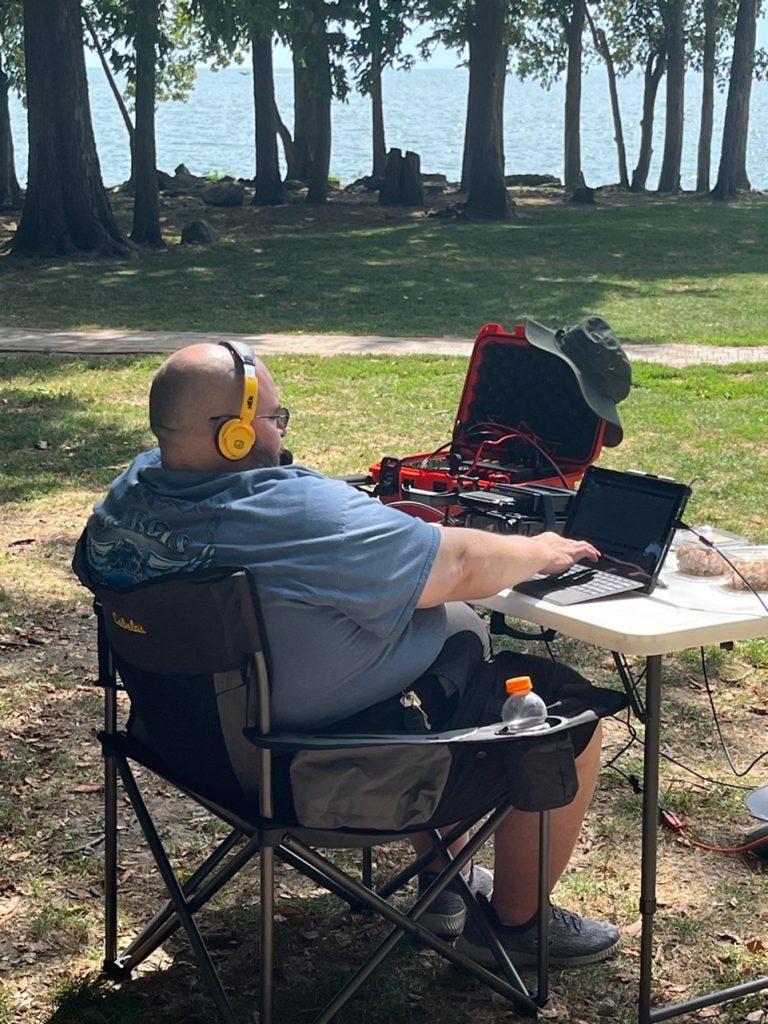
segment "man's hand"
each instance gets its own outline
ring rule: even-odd
[[[547,544],[549,549],[547,561],[539,571],[548,575],[554,575],[564,572],[576,563],[586,558],[594,562],[599,558],[599,552],[592,545],[585,541],[570,540],[552,532],[545,532],[538,537],[540,541]]]

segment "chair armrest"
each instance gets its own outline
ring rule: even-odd
[[[566,731],[576,726],[596,721],[597,717],[594,712],[587,710],[574,717],[549,716],[546,728],[508,732],[503,722],[480,727],[433,733],[328,734],[280,733],[261,735],[255,728],[245,728],[244,736],[256,746],[278,753],[296,752],[302,750],[346,750],[358,748],[450,745],[461,743],[515,742],[521,740],[544,740],[555,733]]]

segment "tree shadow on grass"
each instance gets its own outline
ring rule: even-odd
[[[343,913],[337,901],[324,897],[297,901],[287,909],[295,911],[275,925],[275,1024],[291,1024],[313,1020],[335,995],[354,969],[385,936],[388,927],[365,916]],[[214,1003],[200,977],[185,936],[175,936],[165,944],[163,967],[143,967],[134,979],[116,983],[93,974],[66,982],[56,1000],[58,1005],[45,1024],[145,1024],[151,1011],[153,1024],[209,1024],[220,1019]],[[339,1024],[387,1024],[426,1020],[422,999],[461,1001],[465,978],[451,973],[437,957],[424,957],[408,939],[335,1017]],[[258,1018],[260,992],[258,936],[258,911],[231,906],[201,915],[201,928],[237,1020],[249,1024]],[[466,1019],[440,1013],[440,1021]],[[310,909],[316,902],[324,911]]]
[[[593,311],[626,285],[652,300],[658,282],[664,286],[696,276],[713,279],[763,273],[766,257],[765,232],[768,204],[762,199],[728,206],[701,201],[638,204],[620,210],[556,208],[529,214],[507,224],[477,224],[424,218],[391,224],[304,223],[305,211],[283,212],[299,220],[267,235],[254,222],[250,236],[202,252],[182,247],[126,266],[118,262],[28,268],[15,275],[9,293],[9,315],[22,324],[37,309],[37,326],[77,327],[86,315],[91,325],[139,329],[209,329],[214,309],[217,327],[230,331],[324,331],[366,333],[458,334],[477,329],[486,318],[529,312],[546,322]]]
[[[106,401],[99,403],[70,394],[38,396],[30,389],[12,388],[6,390],[5,401],[0,407],[0,471],[3,477],[2,501],[19,502],[47,496],[52,493],[86,489],[104,489],[120,469],[124,468],[139,451],[148,447],[151,441],[143,408],[116,409]]]
[[[412,1024],[465,1024],[469,1020],[482,1020],[487,1024],[502,1024],[517,1015],[510,1003],[493,995],[466,973],[407,938],[334,1017],[338,1024]],[[337,911],[316,917],[298,912],[276,925],[275,1024],[298,1024],[312,1021],[337,994],[356,967],[386,936],[389,927],[367,917]],[[115,984],[93,975],[70,982],[66,994],[45,1024],[145,1024],[151,1006],[153,1024],[212,1024],[220,1018],[197,973],[185,939],[174,938],[166,944],[167,960],[162,969],[147,969],[133,980]],[[247,921],[242,910],[233,907],[207,914],[202,933],[214,935],[211,953],[238,1022],[249,1024],[258,1019],[259,991],[258,914],[252,911]],[[625,1024],[637,1016],[633,1000],[627,1000],[627,968],[612,962],[577,972],[552,971],[551,993],[572,1019],[596,1022],[594,992],[614,1008],[614,1024]],[[535,975],[526,971],[524,981],[535,989]],[[298,906],[307,907],[312,900],[300,900]]]

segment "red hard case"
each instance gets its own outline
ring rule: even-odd
[[[522,323],[509,334],[499,325],[490,323],[483,326],[475,339],[450,443],[436,452],[383,458],[369,468],[380,499],[388,503],[406,501],[444,509],[446,516],[461,510],[455,501],[461,492],[501,489],[518,484],[571,489],[601,452],[606,423],[586,404],[571,366],[558,356],[529,344]]]

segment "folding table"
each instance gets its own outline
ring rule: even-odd
[[[753,594],[727,589],[721,577],[691,578],[676,571],[674,555],[670,556],[653,595],[629,595],[562,607],[506,589],[478,604],[511,617],[533,623],[618,654],[640,656],[646,659],[645,727],[640,910],[642,925],[638,1024],[661,1021],[768,988],[768,976],[681,1002],[651,1009],[653,923],[656,906],[656,886],[662,655],[696,647],[768,636],[768,613]]]

